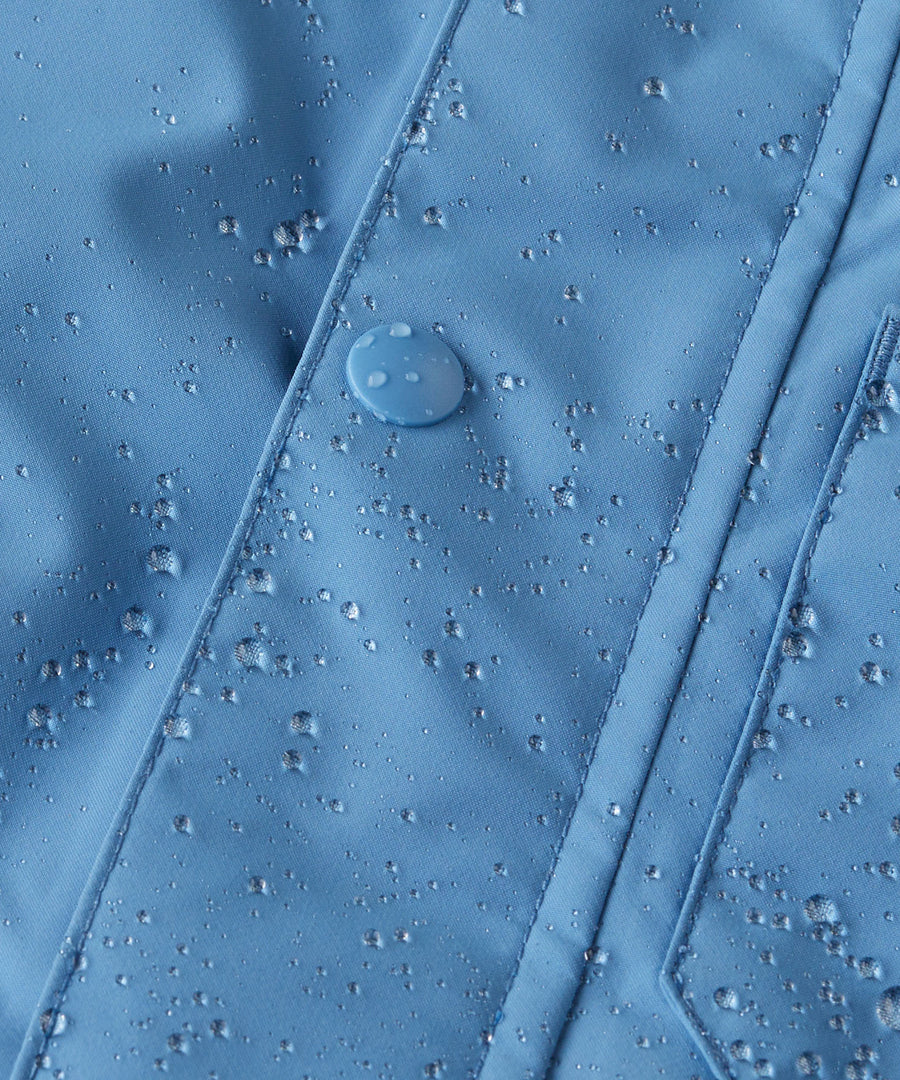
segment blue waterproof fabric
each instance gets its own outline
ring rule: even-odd
[[[900,941],[896,929],[900,792],[892,652],[900,573],[893,544],[900,486],[896,240],[899,212],[895,66],[900,12],[889,0],[688,4],[466,0],[370,5],[347,0],[8,8],[4,35],[3,394],[0,501],[7,614],[2,628],[3,744],[0,838],[0,1058],[10,1077],[379,1077],[383,1078],[886,1077],[900,1074]],[[347,381],[347,352],[366,331],[400,322],[444,342],[465,366],[461,407],[427,428],[385,423],[363,408]]]

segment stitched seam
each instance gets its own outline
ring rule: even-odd
[[[673,977],[681,971],[688,958],[686,950],[706,898],[705,891],[726,832],[730,824],[749,770],[752,754],[752,748],[743,761],[740,777],[734,788],[726,810],[720,817],[709,846],[710,856],[702,884],[704,895],[699,895],[677,946],[683,954],[672,970]],[[841,490],[841,483],[856,447],[865,437],[864,430],[858,429],[852,436],[837,478],[833,481],[830,498],[820,513],[818,526],[813,536],[805,559],[801,586],[794,601],[795,605],[803,602],[807,594],[811,567],[823,528],[830,516],[832,508]],[[878,346],[864,381],[879,377],[897,346],[900,335],[900,318],[889,317],[880,332]],[[702,1019],[689,1000],[680,994],[686,1014],[696,1031],[729,1077],[734,1077],[727,1059],[712,1041],[704,1027]],[[762,703],[753,710],[761,722],[769,711],[785,657],[783,650],[772,669],[762,674],[768,685]],[[774,635],[775,641],[783,628],[783,619],[779,619]]]
[[[622,660],[617,669],[612,687],[606,698],[597,730],[592,741],[588,762],[584,770],[562,833],[554,848],[551,865],[545,878],[496,1014],[492,1034],[503,1020],[503,1010],[515,981],[533,929],[536,923],[548,888],[555,875],[556,868],[594,763],[605,721],[634,646],[639,627],[659,575],[661,563],[657,562],[643,599]],[[669,547],[680,521],[699,461],[746,332],[755,313],[761,295],[794,218],[789,216],[776,243],[769,261],[769,268],[761,281],[726,367],[679,499],[678,506],[670,526],[665,546]],[[848,58],[855,28],[864,0],[858,0],[848,31],[839,69],[828,99],[826,110],[805,169],[794,195],[794,204],[799,201],[815,161]],[[488,1039],[473,1076],[478,1080],[485,1065],[492,1044]],[[627,840],[621,844],[611,880],[618,874],[627,844]]]
[[[165,726],[163,722],[139,781],[126,808],[116,840],[73,950],[73,958],[83,949],[107,885],[118,860],[141,796],[166,743]],[[267,471],[259,482],[259,490],[252,513],[248,514],[240,550],[251,537],[275,472],[275,464],[287,444],[313,378],[317,371],[338,321],[335,316],[329,322],[307,371],[295,390],[296,402],[285,425],[285,433],[269,453]],[[333,306],[343,301],[363,259],[380,217],[385,193],[390,190],[404,157],[412,142],[407,138],[396,153],[394,162],[380,189],[382,197],[374,199],[369,220],[361,222],[361,229],[351,248],[352,254],[337,292],[329,299]],[[429,101],[469,1],[455,0],[457,8],[445,33],[446,15],[441,30],[444,40],[438,47],[431,72],[421,94],[414,99],[421,106]],[[54,993],[57,1001],[47,1008],[44,1032],[28,1080],[34,1080],[51,1038],[60,1006],[72,983],[76,965],[72,963],[65,978]],[[198,640],[202,642],[212,631],[224,600],[239,575],[239,562],[236,561],[227,587],[221,589]],[[191,679],[199,663],[201,652],[198,647],[184,677]],[[168,716],[181,704],[185,692],[182,687],[165,711]],[[403,125],[411,113],[408,108],[404,115]]]
[[[829,100],[828,105],[829,109],[839,87],[840,81],[849,53],[853,32],[862,4],[862,0],[860,0],[850,24],[850,28],[848,32],[848,39],[842,59],[841,65],[838,76],[832,90],[831,98]],[[628,847],[628,836],[620,850],[612,876],[610,879],[610,885],[606,896],[603,901],[598,919],[597,928],[597,934],[604,920],[606,905],[614,884],[616,880]],[[572,1011],[582,991],[589,983],[589,961],[586,960],[582,970],[578,985],[572,997],[572,1002],[567,1017],[567,1023],[572,1017]],[[684,673],[688,668],[698,641],[700,632],[700,625],[698,622],[698,626],[687,649],[686,658],[676,692],[680,691],[683,683]],[[554,1049],[551,1055],[551,1063],[555,1057],[565,1032],[565,1025],[563,1025],[554,1043]],[[825,124],[823,123],[820,133],[815,145],[812,158],[810,165],[807,169],[806,176],[808,177],[811,165],[814,164],[816,152],[823,133],[824,133]],[[838,229],[835,245],[837,243],[844,228],[846,220],[846,215]],[[706,600],[704,603],[704,610],[711,594],[714,583],[711,583],[706,595]],[[727,542],[719,553],[719,564],[724,554]],[[831,262],[831,255],[828,256],[823,276]],[[645,782],[638,796],[638,803],[640,802],[646,782]],[[753,470],[753,466],[750,466],[746,475],[749,477]],[[656,756],[655,753],[651,761],[651,770]],[[668,723],[669,714],[667,713],[665,723]],[[736,512],[740,499],[734,508]],[[880,347],[884,346],[883,340]],[[877,117],[874,125],[877,125]],[[752,318],[752,310],[749,317]],[[837,439],[840,440],[840,433]],[[803,318],[805,322],[806,314]],[[774,406],[774,397],[772,403]],[[734,518],[734,512],[731,517]]]

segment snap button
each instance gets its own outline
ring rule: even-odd
[[[464,389],[464,376],[461,364],[452,350],[433,334],[414,329],[404,322],[374,327],[362,335],[351,348],[347,360],[347,377],[354,395],[380,420],[401,426],[425,426],[435,424],[451,415],[459,405]]]

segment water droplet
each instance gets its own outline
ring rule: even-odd
[[[806,637],[798,631],[793,631],[784,638],[782,644],[782,650],[787,657],[794,658],[799,658],[807,656],[810,650],[809,643]]]
[[[803,1076],[819,1076],[821,1073],[822,1060],[818,1055],[811,1051],[805,1051],[799,1055],[796,1061],[796,1066],[799,1073]]]
[[[263,668],[265,661],[265,654],[262,646],[257,640],[250,638],[243,638],[234,645],[234,656],[245,668]]]
[[[289,220],[283,221],[273,230],[273,238],[278,245],[284,249],[291,250],[298,247],[303,243],[304,237],[304,232],[302,228],[296,221]]]
[[[259,594],[265,594],[271,592],[273,585],[272,575],[267,569],[256,567],[249,572],[246,579],[248,588],[253,592]]]
[[[174,573],[177,568],[176,563],[176,557],[169,547],[162,545],[156,545],[150,549],[147,555],[147,564],[151,570],[161,573]]]
[[[49,727],[53,718],[53,714],[50,708],[45,704],[36,704],[29,709],[27,715],[27,719],[30,725],[35,728],[44,728]]]
[[[833,900],[821,894],[815,894],[804,902],[804,913],[811,922],[818,923],[831,923],[838,920],[838,912]]]
[[[137,606],[133,606],[123,613],[121,617],[121,623],[125,631],[133,634],[140,639],[148,636],[151,630],[151,618],[147,613]]]
[[[900,986],[890,986],[880,998],[875,1006],[875,1012],[879,1020],[892,1031],[900,1031]]]

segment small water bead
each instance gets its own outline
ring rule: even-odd
[[[169,547],[162,545],[156,545],[149,550],[146,561],[150,569],[159,573],[174,573],[177,568],[176,563],[176,557]]]
[[[187,719],[177,716],[169,716],[164,723],[164,733],[167,738],[176,739],[186,739],[190,737],[191,731],[189,722]]]
[[[52,1009],[48,1009],[41,1014],[39,1021],[40,1027],[42,1032],[55,1036],[62,1034],[67,1029],[68,1019],[64,1013],[57,1012]]]
[[[347,619],[351,621],[359,620],[360,610],[357,604],[353,601],[346,601],[341,606],[340,610],[342,615]]]
[[[644,93],[648,96],[655,97],[660,97],[664,95],[665,91],[665,87],[663,82],[658,76],[650,76],[644,81],[643,86]]]
[[[861,665],[859,671],[860,675],[864,681],[871,683],[883,683],[884,679],[884,674],[881,668],[877,663],[871,662],[866,662]]]
[[[300,770],[303,763],[303,758],[301,752],[295,749],[287,749],[282,756],[282,762],[285,769],[292,771]]]
[[[734,989],[726,987],[720,987],[715,991],[713,996],[716,1005],[723,1010],[736,1010],[738,1006],[738,996]]]
[[[833,900],[821,894],[815,894],[806,900],[804,904],[804,915],[813,923],[832,923],[838,920],[838,912]]]
[[[300,246],[304,240],[304,232],[302,226],[295,221],[290,220],[282,221],[273,231],[273,238],[278,246],[287,250],[291,250]]]
[[[813,1077],[821,1075],[822,1060],[819,1055],[811,1051],[805,1051],[799,1055],[796,1061],[796,1067],[801,1076],[811,1076]]]
[[[265,594],[272,591],[273,583],[272,575],[267,569],[256,567],[249,572],[246,579],[248,588],[253,592],[259,594]]]
[[[752,1056],[750,1047],[743,1040],[736,1040],[731,1044],[730,1049],[731,1056],[738,1061],[750,1061]]]
[[[347,362],[347,378],[353,393],[378,419],[405,426],[424,426],[436,423],[450,415],[458,406],[465,388],[465,380],[459,360],[440,339],[401,322],[376,327],[361,336],[350,350]]]
[[[896,411],[898,406],[898,398],[895,390],[891,383],[883,380],[874,380],[868,384],[866,391],[867,397],[870,403],[879,408],[889,408]]]
[[[298,711],[291,716],[290,726],[295,732],[312,735],[316,734],[318,730],[318,726],[315,719],[312,714],[306,711]]]
[[[789,616],[792,623],[795,627],[802,628],[812,628],[815,624],[816,618],[812,607],[804,602],[793,606],[790,610]]]
[[[29,709],[27,715],[27,719],[30,725],[35,728],[45,728],[49,726],[53,718],[53,714],[50,708],[45,704],[36,704]]]
[[[782,642],[782,650],[785,655],[793,659],[801,658],[809,655],[810,650],[809,643],[806,637],[798,631],[793,631],[786,636]]]
[[[265,657],[262,645],[253,638],[243,638],[234,645],[234,656],[245,668],[260,668],[264,666]]]
[[[221,233],[225,235],[233,235],[237,233],[239,226],[237,219],[229,214],[219,220],[218,224],[218,228]]]
[[[443,220],[443,213],[439,207],[435,206],[430,206],[423,212],[423,219],[426,224],[431,225],[441,225]]]
[[[406,141],[412,146],[424,146],[428,140],[428,132],[426,127],[418,121],[413,121],[409,126],[404,134]],[[385,202],[392,201],[386,197]]]
[[[263,894],[268,893],[268,884],[265,878],[261,876],[252,876],[249,880],[248,884],[249,892],[256,894]]]
[[[874,980],[880,979],[882,975],[882,966],[877,960],[871,957],[865,957],[860,959],[858,968],[860,976],[865,979]]]
[[[139,638],[143,638],[149,635],[151,628],[151,618],[147,613],[137,606],[133,606],[125,611],[121,617],[121,625],[126,632],[133,634]]]
[[[190,817],[184,814],[179,814],[174,817],[173,821],[173,825],[176,831],[182,833],[190,833],[192,830],[191,821]]]
[[[900,1032],[900,986],[894,986],[887,989],[879,998],[876,1007],[876,1015],[880,1022],[891,1030]]]

